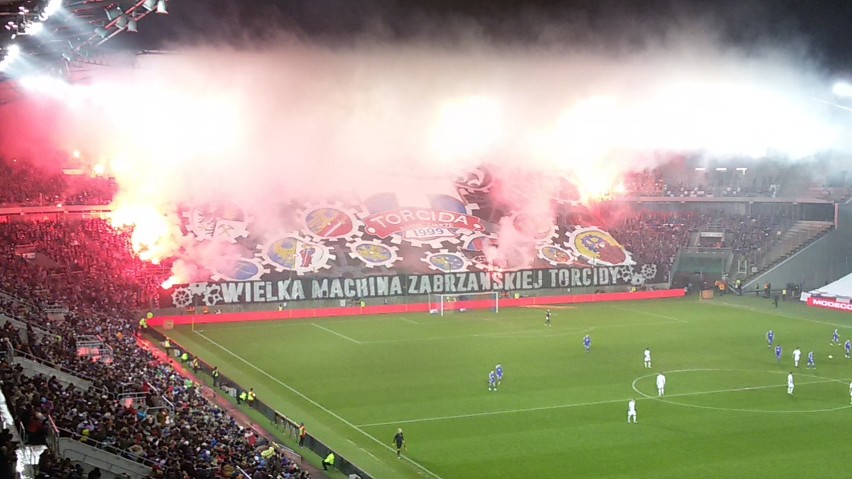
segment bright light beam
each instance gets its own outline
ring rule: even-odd
[[[844,81],[841,81],[834,84],[832,88],[832,91],[836,96],[844,98],[848,98],[852,97],[852,84]]]

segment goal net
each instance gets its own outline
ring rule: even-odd
[[[442,316],[458,312],[475,309],[490,309],[499,314],[499,292],[479,292],[477,293],[463,293],[441,294],[430,295],[429,305],[430,313]]]

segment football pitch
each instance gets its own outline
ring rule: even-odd
[[[521,308],[451,314],[443,317],[420,314],[241,323],[177,328],[167,334],[246,388],[253,387],[262,401],[297,421],[304,421],[310,433],[376,478],[611,477],[845,477],[849,473],[848,448],[852,419],[849,384],[852,379],[852,360],[844,359],[843,347],[830,345],[833,329],[839,328],[841,342],[852,336],[852,315],[781,302],[776,310],[770,300],[751,296],[698,300],[693,298],[551,307],[552,327],[544,326],[544,308]],[[504,367],[504,379],[495,393],[488,390],[488,374],[498,362]],[[400,461],[391,442],[397,428],[403,428],[408,448]],[[778,363],[764,336],[770,328],[783,349],[783,360]],[[666,396],[658,398],[654,379],[660,371],[667,376]],[[637,399],[638,424],[627,424],[627,402]],[[793,367],[792,352],[798,345],[804,354],[799,369]],[[787,374],[794,371],[795,394],[787,395]],[[652,369],[643,367],[643,350],[652,350]],[[805,368],[807,352],[815,352],[816,369]],[[591,351],[587,353],[581,341],[586,333],[592,337]]]

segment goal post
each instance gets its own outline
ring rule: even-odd
[[[499,313],[499,292],[478,292],[474,293],[454,293],[430,295],[430,311],[441,316],[455,312],[460,312],[471,309],[492,309],[495,313]]]

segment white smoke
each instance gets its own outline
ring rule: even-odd
[[[850,152],[848,120],[815,99],[827,96],[830,83],[796,53],[769,50],[741,52],[722,47],[710,37],[684,38],[621,55],[530,45],[492,45],[468,41],[451,47],[415,42],[398,45],[371,41],[339,48],[289,41],[251,50],[218,47],[181,49],[174,55],[146,57],[136,69],[109,72],[61,92],[65,108],[55,139],[107,164],[121,186],[117,204],[146,204],[172,216],[180,205],[229,200],[261,217],[255,219],[273,229],[278,217],[268,206],[298,198],[316,199],[391,189],[387,176],[412,177],[449,182],[458,173],[486,162],[494,166],[495,180],[503,189],[499,201],[510,211],[552,219],[551,198],[557,195],[561,178],[571,180],[584,195],[606,192],[627,172],[657,165],[661,151],[801,159],[823,152]],[[502,233],[499,248],[506,260],[529,242]]]

